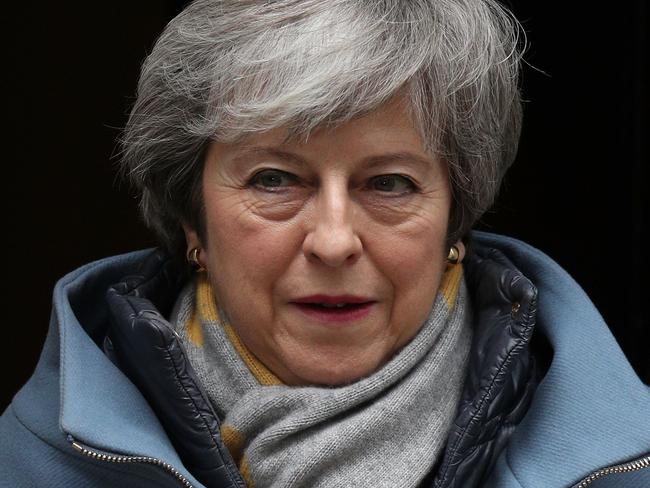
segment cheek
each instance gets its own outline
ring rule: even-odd
[[[409,205],[403,205],[398,223],[391,225],[377,219],[371,219],[376,224],[373,234],[377,237],[380,232],[384,243],[381,247],[387,255],[387,260],[397,267],[417,273],[418,266],[428,263],[434,264],[442,254],[447,232],[447,225],[449,212],[447,203],[444,198],[428,199],[421,198],[416,202]]]
[[[249,292],[262,289],[268,290],[274,280],[286,270],[294,255],[299,244],[298,234],[291,226],[284,223],[265,221],[236,205],[223,205],[223,202],[213,202],[209,209],[206,204],[206,210],[211,212],[206,216],[207,238],[207,249],[209,266],[215,275],[215,282],[229,282]]]
[[[444,237],[440,239],[402,239],[398,237],[390,240],[388,244],[389,251],[383,257],[383,261],[393,277],[396,286],[413,290],[420,289],[430,291],[432,285],[440,275],[444,266],[443,250],[444,244]]]
[[[412,339],[430,312],[436,297],[445,266],[443,254],[444,244],[444,232],[437,236],[432,234],[405,237],[395,236],[387,242],[387,247],[390,251],[381,256],[382,262],[378,265],[383,267],[384,273],[389,279],[393,288],[389,322],[391,333],[396,339],[394,347],[398,348],[403,346]]]
[[[374,259],[378,266],[393,285],[395,298],[398,305],[406,301],[424,306],[428,306],[435,296],[446,262],[446,255],[445,244],[447,227],[445,218],[419,218],[400,228],[384,233],[382,240],[383,244],[377,247],[374,254]]]

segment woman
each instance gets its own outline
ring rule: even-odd
[[[168,25],[143,67],[136,103],[124,135],[123,170],[139,191],[143,217],[161,239],[161,250],[138,252],[90,264],[61,279],[55,290],[55,307],[49,336],[36,373],[1,417],[1,464],[8,486],[330,486],[647,486],[650,479],[650,434],[647,430],[650,393],[634,374],[602,320],[578,286],[551,259],[517,240],[469,231],[479,216],[490,206],[516,150],[521,114],[517,82],[519,59],[516,21],[492,1],[362,2],[313,0],[298,2],[195,2]]]

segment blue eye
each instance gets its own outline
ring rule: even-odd
[[[386,175],[381,175],[372,178],[370,184],[371,189],[386,193],[397,194],[399,195],[411,192],[415,190],[415,186],[413,182],[406,177],[396,174],[390,174]]]
[[[261,189],[272,190],[277,188],[281,188],[294,185],[297,179],[295,175],[278,170],[263,170],[254,175],[249,182],[250,185],[257,187]]]

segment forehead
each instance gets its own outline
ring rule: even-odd
[[[300,162],[301,157],[293,157],[297,154],[303,154],[307,157],[321,159],[331,155],[337,158],[343,157],[353,160],[389,154],[393,160],[410,158],[428,162],[435,158],[426,150],[420,131],[415,125],[407,104],[400,98],[396,98],[370,112],[334,126],[321,126],[306,135],[294,135],[285,126],[262,132],[254,133],[233,143],[214,143],[232,157],[270,156],[283,159],[295,159]]]

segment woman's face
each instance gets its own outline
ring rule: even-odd
[[[194,232],[186,231],[189,247],[201,247],[199,258],[207,269],[218,302],[248,349],[285,383],[295,385],[314,384],[335,385],[351,382],[374,372],[414,337],[431,309],[446,262],[445,240],[451,200],[447,169],[443,162],[425,151],[421,138],[398,100],[370,114],[333,129],[322,129],[310,135],[308,142],[285,142],[285,132],[279,129],[252,135],[241,144],[211,143],[206,156],[202,184],[206,221],[206,242],[200,242]]]

